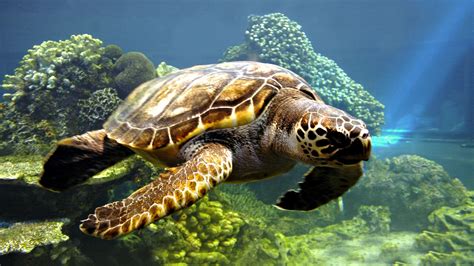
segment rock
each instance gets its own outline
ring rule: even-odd
[[[14,252],[26,253],[30,253],[34,248],[47,245],[60,243],[69,239],[69,236],[63,234],[61,230],[64,224],[68,222],[68,220],[59,220],[55,221],[27,222],[15,223],[6,228],[0,228],[0,256],[3,255]]]
[[[418,230],[425,227],[428,223],[428,215],[433,211],[443,206],[457,206],[463,203],[468,197],[466,187],[456,178],[450,177],[443,167],[435,162],[416,155],[404,155],[384,160],[371,159],[367,164],[365,174],[359,181],[344,197],[346,217],[355,216],[360,205],[378,205],[387,206],[392,214],[399,214],[392,217],[391,227],[398,230]]]
[[[430,214],[428,218],[429,222],[427,229],[417,236],[416,241],[417,247],[422,251],[427,252],[421,259],[422,265],[474,265],[474,203],[471,198],[463,205],[456,207],[442,207]]]

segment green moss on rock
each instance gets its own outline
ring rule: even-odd
[[[16,223],[6,228],[0,228],[0,256],[6,254],[14,252],[28,253],[37,247],[52,244],[56,244],[68,240],[68,236],[62,233],[61,229],[66,221],[44,221],[42,222],[28,222]]]
[[[417,236],[416,241],[417,246],[421,251],[428,252],[421,259],[422,265],[470,265],[474,264],[474,204],[472,200],[468,200],[465,204],[457,207],[443,207],[438,209],[428,216],[429,224],[426,230]]]

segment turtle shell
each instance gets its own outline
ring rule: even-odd
[[[212,129],[234,127],[250,123],[258,117],[281,88],[288,87],[303,90],[311,94],[315,99],[319,99],[303,79],[290,71],[275,65],[253,62],[230,62],[218,64],[197,66],[178,71],[164,77],[151,80],[138,86],[126,99],[111,116],[104,125],[109,137],[135,150],[152,151],[172,147],[177,150],[181,144],[204,131]]]

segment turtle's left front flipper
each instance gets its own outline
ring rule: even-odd
[[[203,146],[194,154],[192,158],[180,166],[169,169],[162,173],[151,183],[141,188],[122,201],[117,201],[95,209],[95,213],[89,215],[87,219],[83,221],[80,228],[84,233],[105,239],[111,239],[130,232],[181,209],[191,205],[201,198],[213,187],[217,184],[224,181],[230,174],[232,169],[232,152],[226,147],[220,144],[211,143]]]
[[[280,198],[276,204],[277,207],[288,210],[296,210],[309,211],[327,203],[332,200],[338,198],[357,182],[363,173],[362,162],[361,163],[338,168],[324,167],[314,167],[309,173],[305,175],[303,182],[299,183],[299,190],[289,190]]]

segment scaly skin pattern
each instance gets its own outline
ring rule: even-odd
[[[189,206],[205,195],[215,185],[222,182],[230,175],[232,168],[232,152],[223,145],[212,143],[201,147],[190,160],[178,167],[170,168],[164,172],[151,183],[138,190],[122,201],[113,202],[101,207],[96,208],[95,213],[90,215],[81,223],[80,230],[87,234],[105,239],[111,239],[147,225],[182,208]]]
[[[340,110],[327,105],[320,105],[304,115],[296,127],[296,138],[300,146],[300,151],[311,161],[317,160],[315,165],[330,165],[339,166],[356,163],[365,155],[368,157],[370,150],[370,135],[363,121],[359,120]],[[352,146],[356,148],[360,147],[359,151],[352,154],[348,153],[343,156],[339,152]],[[354,162],[350,162],[351,157],[358,157]],[[329,158],[335,158],[335,160],[326,160]]]

